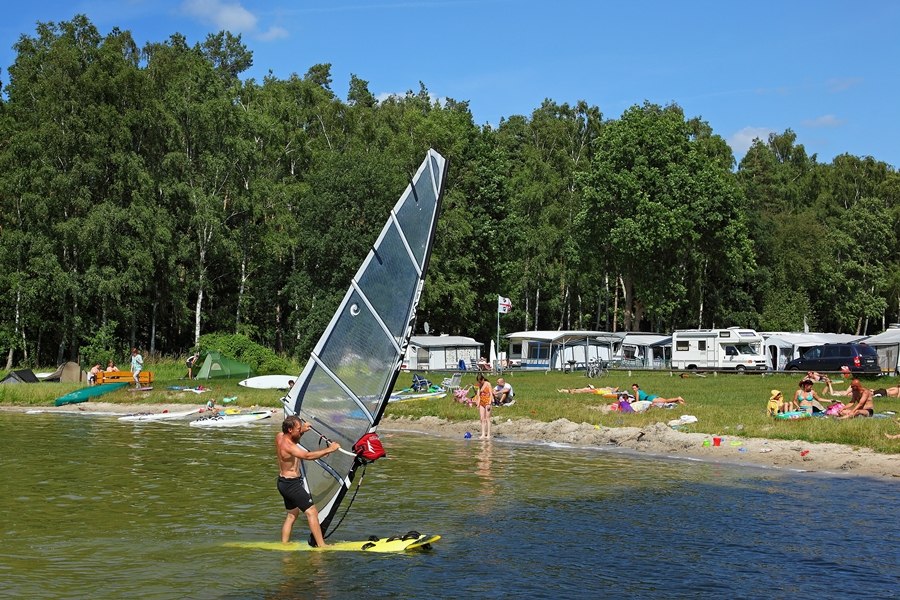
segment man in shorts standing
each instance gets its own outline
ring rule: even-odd
[[[341,445],[333,441],[326,449],[314,451],[308,451],[297,445],[303,434],[311,429],[311,425],[294,414],[283,420],[282,431],[276,435],[276,453],[278,460],[280,473],[277,482],[277,487],[284,500],[285,507],[288,511],[282,529],[281,542],[288,544],[294,523],[302,509],[307,518],[310,530],[316,547],[324,547],[325,543],[318,517],[318,512],[309,493],[306,488],[300,470],[300,460],[315,460],[339,450]]]

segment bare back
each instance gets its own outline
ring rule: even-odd
[[[286,478],[296,478],[300,477],[299,466],[300,459],[292,450],[297,447],[289,435],[282,433],[278,433],[276,437],[276,455],[278,460],[280,475]]]

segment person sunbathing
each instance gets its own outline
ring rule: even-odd
[[[649,401],[655,405],[661,405],[677,403],[678,404],[685,404],[684,400],[681,396],[670,398],[662,398],[656,395],[647,393],[640,389],[639,385],[636,383],[632,383],[632,388],[635,399],[639,401]]]
[[[874,397],[893,397],[895,398],[900,397],[900,386],[894,386],[894,387],[874,389],[873,394]]]
[[[556,390],[560,393],[579,394],[616,395],[619,391],[619,387],[606,387],[596,388],[592,385],[588,385],[587,387],[577,388],[566,388]]]
[[[810,414],[817,412],[825,412],[826,408],[822,405],[825,401],[821,399],[813,389],[813,380],[806,378],[799,383],[799,388],[795,393],[794,402],[795,406],[799,407],[798,410],[803,410]]]

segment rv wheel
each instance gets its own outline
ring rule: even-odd
[[[745,371],[745,367],[742,365],[738,365],[736,368],[737,372],[742,373]]]

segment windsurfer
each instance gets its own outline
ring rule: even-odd
[[[302,510],[306,516],[316,548],[325,546],[318,513],[311,497],[304,484],[300,469],[300,460],[315,460],[339,450],[341,445],[332,441],[327,448],[315,451],[308,451],[297,445],[303,434],[311,429],[311,425],[294,414],[283,420],[282,431],[276,435],[276,451],[280,470],[277,487],[284,500],[285,507],[288,511],[283,525],[281,539],[282,543],[289,543],[293,525]]]

